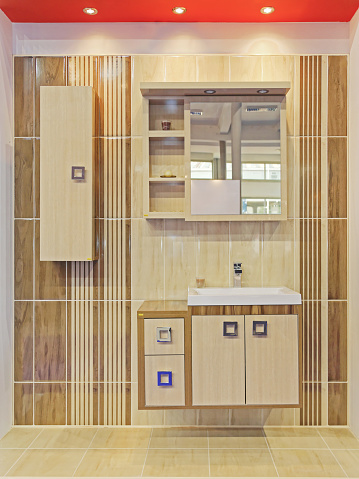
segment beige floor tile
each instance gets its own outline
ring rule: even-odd
[[[178,477],[209,477],[208,450],[194,449],[185,449],[181,450],[167,449],[149,449],[146,461],[143,476]]]
[[[31,445],[31,448],[51,448],[55,449],[62,448],[88,448],[97,430],[96,428],[78,428],[45,428]]]
[[[83,460],[80,466],[76,472],[75,476],[88,477],[96,477],[100,476],[109,477],[137,476],[141,475],[147,451],[146,449],[109,449],[105,450],[99,449],[92,449],[87,451]]]
[[[248,449],[244,450],[236,449],[210,449],[210,475],[217,477],[260,477],[277,476],[275,468],[270,454],[268,450]]]
[[[344,477],[346,476],[329,450],[302,450],[298,449],[294,450],[272,449],[272,454],[279,476],[290,477]]]
[[[284,449],[288,448],[295,449],[316,449],[320,448],[327,449],[327,446],[315,428],[298,427],[278,428],[265,427],[264,432],[267,438],[268,443],[271,448],[279,448]]]
[[[348,428],[318,428],[319,434],[323,437],[329,448],[334,449],[359,449],[359,441],[352,433]]]
[[[267,448],[267,444],[261,428],[217,428],[209,430],[209,448],[227,448],[231,449],[240,448]]]
[[[34,440],[38,436],[42,430],[42,428],[26,428],[18,427],[10,430],[0,441],[0,448],[27,448]]]
[[[197,428],[154,428],[153,431],[150,443],[150,448],[208,448],[207,429]]]
[[[346,473],[350,477],[359,477],[359,450],[334,450],[333,453]]]
[[[46,450],[40,449],[34,449],[32,450],[27,450],[21,458],[11,470],[8,475],[13,476],[64,477],[71,477],[74,473],[83,456],[84,451],[80,449],[73,449],[69,450],[59,449]]]
[[[129,428],[103,428],[99,429],[90,447],[94,449],[107,448],[146,448],[148,447],[151,434],[151,428],[140,428],[133,427]]]
[[[10,467],[14,465],[15,463],[20,457],[23,453],[25,451],[21,449],[17,449],[11,450],[12,449],[8,449],[6,450],[0,450],[0,476],[4,475],[9,471]]]

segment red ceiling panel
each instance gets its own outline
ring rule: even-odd
[[[297,0],[235,0],[224,0],[220,2],[213,0],[156,0],[152,2],[147,0],[126,1],[122,0],[62,0],[58,2],[53,0],[0,0],[0,7],[12,22],[42,23],[47,22],[179,22],[348,22],[359,7],[359,0]],[[172,8],[177,5],[187,7],[187,12],[182,15],[176,15],[172,13]],[[270,15],[264,15],[260,13],[260,8],[269,5],[275,7],[275,12]],[[96,7],[99,13],[94,16],[85,15],[82,11],[84,7]]]

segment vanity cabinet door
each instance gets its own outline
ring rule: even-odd
[[[279,404],[290,405],[297,405],[299,401],[299,358],[298,315],[245,315],[246,352],[246,405],[275,405]]]
[[[179,354],[184,354],[184,318],[144,318],[144,345],[145,355]]]
[[[192,316],[192,405],[197,406],[220,406],[245,405],[245,364],[244,341],[244,316]]]
[[[159,356],[145,356],[145,405],[150,407],[183,406],[185,405],[185,384],[184,359],[184,355],[163,355]]]

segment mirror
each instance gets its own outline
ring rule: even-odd
[[[190,153],[190,169],[192,204],[191,214],[231,214],[254,215],[280,215],[282,211],[282,187],[281,138],[281,103],[275,96],[273,103],[270,98],[252,100],[247,98],[233,98],[219,97],[190,102],[190,128],[191,132]],[[215,198],[215,190],[221,193],[221,197],[230,198],[227,205],[218,210],[218,202]],[[209,201],[217,205],[216,211],[208,207]]]

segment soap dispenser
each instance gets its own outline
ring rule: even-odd
[[[238,262],[236,262],[233,264],[234,268],[234,274],[233,278],[234,282],[234,287],[236,288],[241,287],[242,266],[242,263]]]

